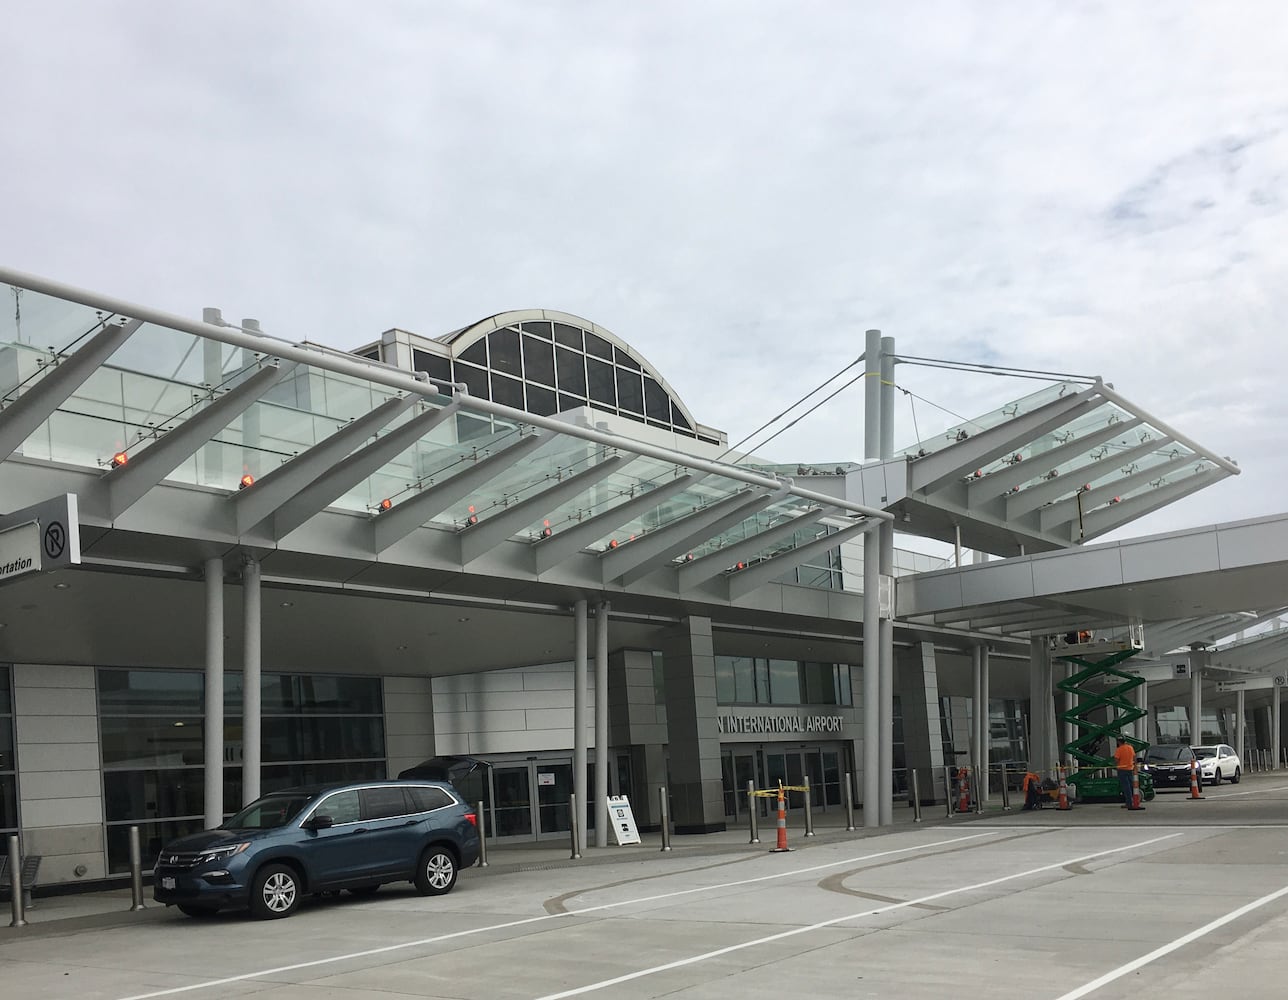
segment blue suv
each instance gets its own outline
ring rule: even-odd
[[[254,916],[264,919],[287,917],[296,910],[303,894],[346,889],[355,894],[372,894],[385,882],[412,881],[422,895],[441,895],[453,889],[459,868],[474,865],[480,853],[476,814],[448,782],[424,780],[371,782],[287,789],[262,796],[217,828],[179,838],[162,848],[154,869],[154,899],[193,917],[208,916],[223,908],[248,906]]]

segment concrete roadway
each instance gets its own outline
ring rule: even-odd
[[[1288,966],[1288,774],[1269,773],[1206,791],[1198,803],[1182,792],[1163,792],[1140,814],[1111,805],[1080,804],[1070,811],[1000,812],[948,820],[936,809],[919,826],[900,808],[895,829],[875,836],[824,824],[809,841],[791,829],[791,853],[773,854],[773,824],[750,846],[745,829],[703,838],[675,838],[676,850],[663,855],[655,837],[638,847],[600,849],[573,863],[563,845],[493,851],[490,868],[465,871],[449,897],[421,898],[408,887],[388,886],[373,898],[340,897],[309,901],[290,919],[262,923],[238,913],[197,921],[152,904],[142,913],[128,913],[128,893],[38,899],[28,928],[0,929],[0,994],[7,998],[221,998],[385,1000],[555,1000],[566,997],[690,1000],[738,998],[918,998],[1204,1000],[1232,995],[1248,1000],[1284,996]]]

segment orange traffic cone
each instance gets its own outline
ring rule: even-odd
[[[1133,768],[1132,773],[1132,803],[1130,808],[1133,810],[1143,810],[1141,795],[1139,786],[1138,771]]]
[[[970,812],[969,772],[967,768],[961,766],[958,770],[959,793],[958,812],[963,813]]]
[[[1204,797],[1200,794],[1199,781],[1199,773],[1196,759],[1191,759],[1191,767],[1190,800],[1201,799]]]
[[[777,800],[777,846],[770,852],[774,853],[790,851],[787,840],[785,793],[780,781]]]
[[[1067,787],[1064,768],[1062,767],[1059,772],[1060,777],[1058,795],[1058,803],[1057,808],[1062,811],[1071,809],[1068,797]]]

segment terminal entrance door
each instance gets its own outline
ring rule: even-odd
[[[570,830],[570,805],[573,788],[573,764],[567,757],[494,763],[491,768],[491,825],[488,835],[505,840],[537,840],[560,837],[567,838]],[[588,804],[588,828],[594,830],[593,793]],[[594,790],[593,764],[588,764],[588,789]]]
[[[722,767],[726,817],[745,818],[747,808],[746,789],[748,780],[754,780],[757,789],[775,789],[780,781],[785,786],[802,786],[804,777],[809,777],[813,810],[820,811],[840,806],[842,802],[841,750],[825,746],[787,749],[768,748],[761,750],[726,749],[722,755]],[[805,795],[801,792],[787,792],[786,805],[789,810],[803,810]],[[760,816],[772,815],[776,807],[772,798],[759,798]]]

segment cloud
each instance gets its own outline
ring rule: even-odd
[[[1281,68],[1288,7],[1270,2],[1242,4],[1239,19],[1211,5],[915,5],[660,3],[626,9],[586,3],[420,3],[191,5],[87,1],[7,10],[9,45],[0,81],[13,96],[0,137],[0,257],[18,267],[195,316],[204,304],[260,319],[271,333],[351,348],[393,325],[434,336],[506,308],[546,305],[590,317],[639,347],[705,422],[740,437],[859,354],[865,328],[882,328],[906,354],[1103,376],[1131,399],[1217,452],[1240,458],[1245,474],[1154,515],[1138,527],[1192,524],[1283,509],[1287,357],[1281,326],[1288,307],[1278,256],[1285,241],[1284,176],[1288,168],[1288,81]],[[927,402],[899,408],[899,442],[1029,392],[1033,384],[904,365],[898,378]],[[773,442],[771,458],[812,463],[860,458],[862,401],[855,387]]]

